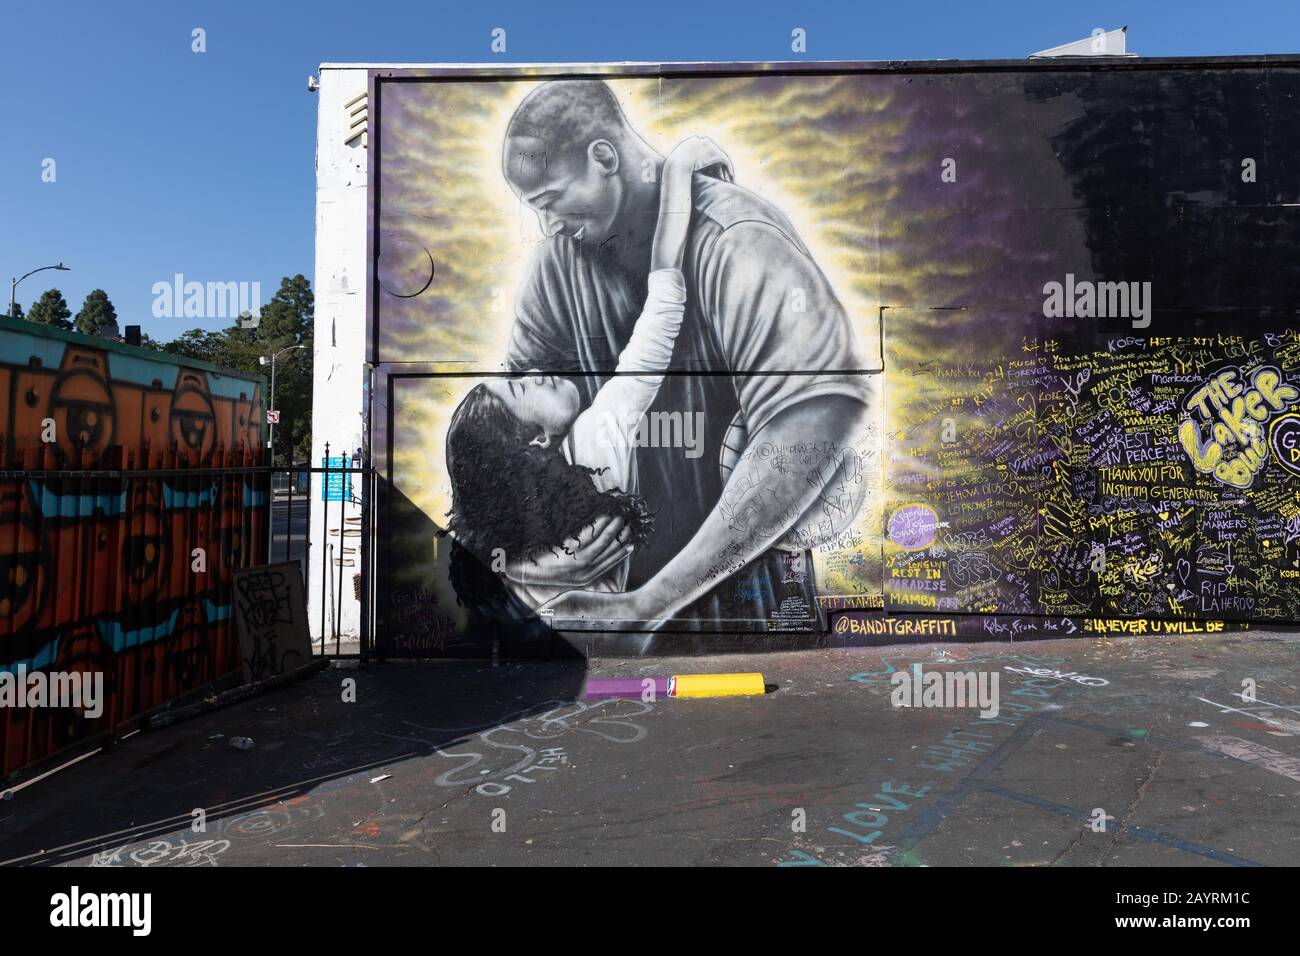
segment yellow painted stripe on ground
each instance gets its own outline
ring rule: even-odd
[[[674,697],[707,697],[753,695],[761,695],[765,693],[765,683],[761,673],[745,673],[741,674],[720,674],[674,675]]]

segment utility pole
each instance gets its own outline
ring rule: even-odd
[[[264,366],[269,364],[271,368],[271,379],[268,403],[268,412],[274,410],[275,379],[275,363],[279,356],[285,352],[307,347],[300,344],[286,347],[269,356],[259,356],[259,364]],[[268,482],[269,496],[268,544],[267,559],[268,563],[272,560],[274,547],[275,500],[273,479]],[[274,436],[275,422],[268,422],[269,430],[267,445],[269,452],[269,467],[274,468]],[[296,476],[293,471],[291,460],[290,481],[292,482]],[[292,528],[286,528],[286,534],[292,539]],[[274,472],[269,472],[272,478]]]
[[[31,271],[20,277],[15,277],[11,278],[11,296],[9,308],[7,315],[13,317],[15,312],[16,296],[16,285],[28,277],[38,272],[51,269],[61,271],[72,271],[61,262],[55,265],[42,267]]]
[[[271,356],[259,356],[259,364],[264,366],[269,364],[271,369],[271,375],[270,392],[268,404],[268,410],[274,410],[275,378],[275,363],[279,356],[285,352],[297,349],[306,349],[305,345],[300,344],[288,346],[278,351]],[[274,466],[274,436],[275,422],[270,422],[267,446],[270,452],[270,464]]]

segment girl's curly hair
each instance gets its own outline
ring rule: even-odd
[[[530,443],[537,431],[518,420],[502,401],[481,384],[472,389],[453,414],[447,436],[447,467],[452,487],[453,501],[448,528],[458,543],[483,563],[500,547],[511,562],[544,549],[555,549],[600,516],[623,518],[635,544],[647,539],[654,520],[642,498],[619,490],[599,491],[592,479],[601,471],[567,462],[556,440],[547,449]]]

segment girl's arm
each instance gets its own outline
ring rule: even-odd
[[[685,311],[686,287],[681,269],[692,210],[692,177],[697,170],[719,165],[729,174],[731,160],[708,137],[688,137],[671,152],[661,171],[660,213],[653,242],[647,299],[629,341],[621,353],[616,373],[599,391],[588,408],[577,418],[571,431],[575,462],[595,468],[608,464],[610,447],[630,448],[634,434],[657,395],[664,373],[669,366]]]
[[[661,181],[659,215],[652,247],[651,270],[681,269],[693,205],[691,191],[694,172],[712,166],[722,166],[726,173],[731,174],[730,158],[709,137],[693,136],[685,139],[670,153],[661,170]]]

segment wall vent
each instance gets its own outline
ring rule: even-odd
[[[368,94],[363,92],[344,104],[345,122],[345,145],[354,146],[359,143],[363,148],[367,147],[368,141],[367,129],[368,123]]]

